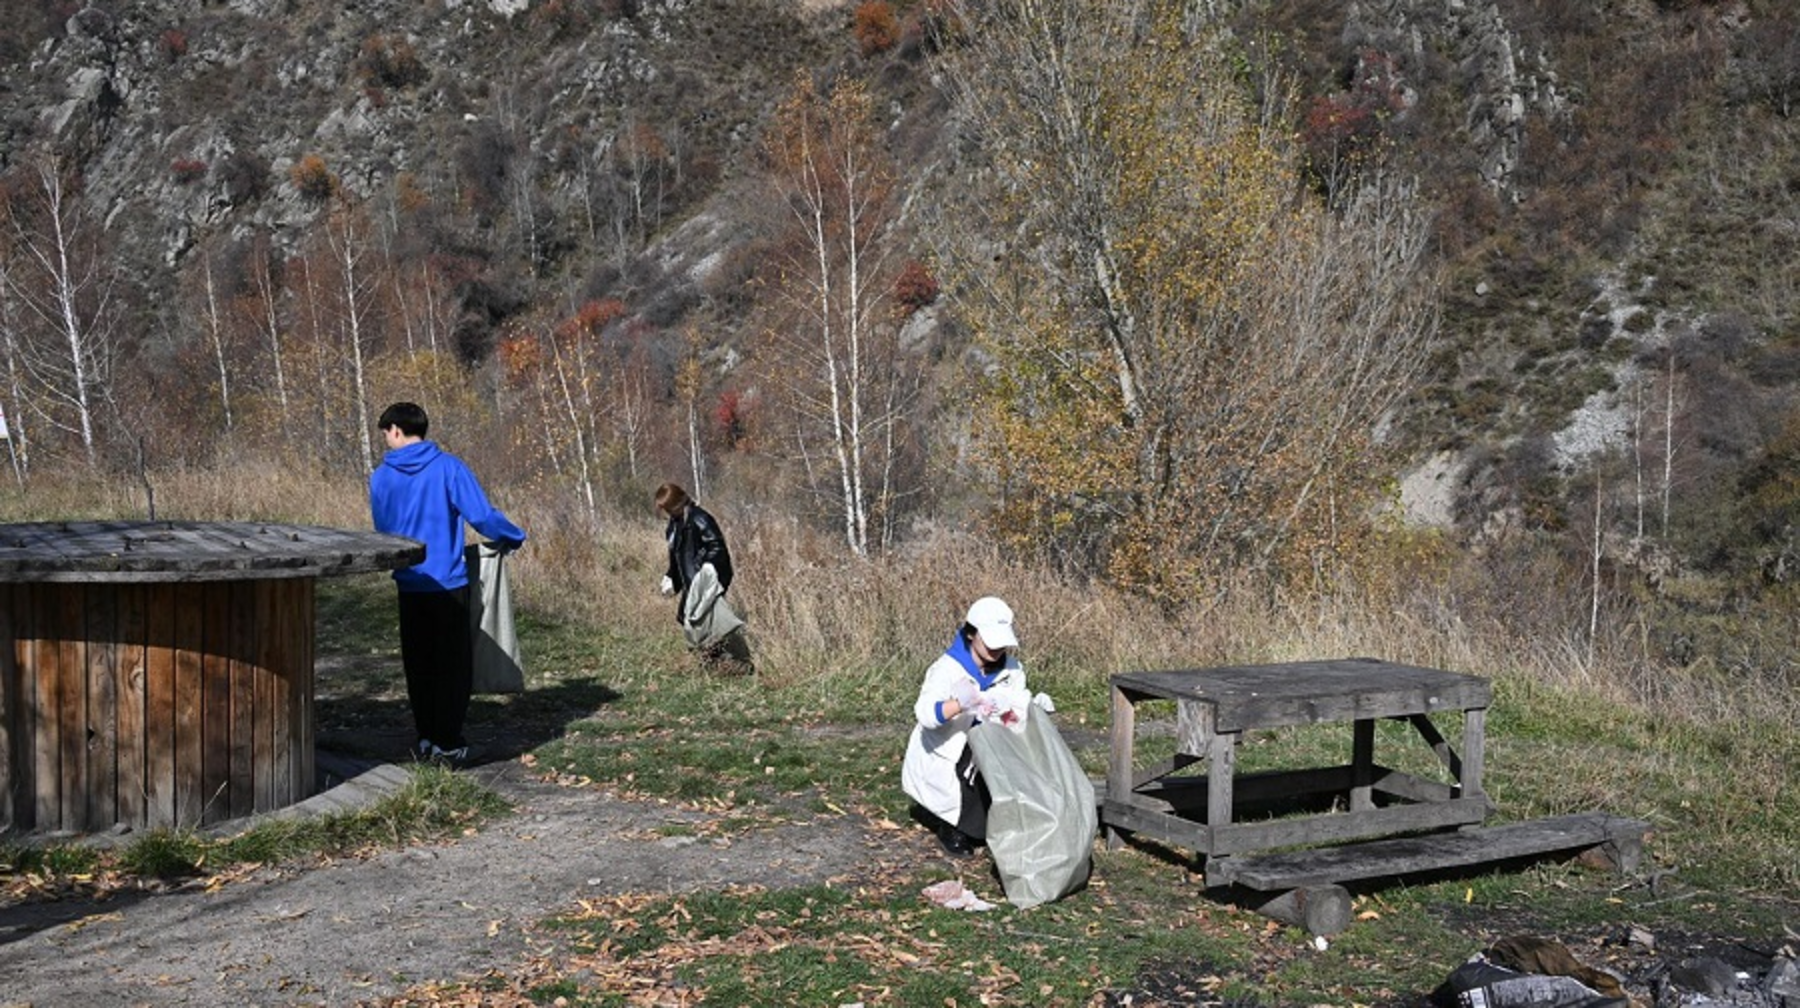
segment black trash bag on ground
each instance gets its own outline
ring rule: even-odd
[[[1607,996],[1571,977],[1518,972],[1495,964],[1479,954],[1457,968],[1431,995],[1432,1003],[1443,1008],[1629,1008],[1628,998]]]

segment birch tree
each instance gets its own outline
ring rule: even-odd
[[[881,546],[896,505],[915,488],[904,485],[896,460],[909,437],[919,367],[900,352],[893,289],[902,250],[894,222],[895,167],[878,144],[870,95],[862,84],[845,79],[821,95],[803,75],[779,110],[768,146],[772,180],[786,215],[786,240],[777,256],[774,286],[780,306],[763,369],[786,406],[803,472],[813,492],[828,503],[850,551],[862,556]]]
[[[0,418],[4,418],[8,451],[17,484],[24,487],[30,460],[28,432],[20,407],[24,397],[18,325],[14,310],[15,302],[9,292],[8,260],[4,252],[5,243],[0,240],[0,353],[3,357],[5,390],[4,400],[0,402]],[[0,202],[0,217],[5,216],[5,206]]]
[[[100,225],[90,218],[61,162],[50,155],[31,158],[16,189],[9,190],[6,243],[0,251],[10,262],[4,273],[6,295],[16,307],[17,358],[25,375],[26,408],[46,427],[76,437],[89,465],[97,463],[98,413],[108,398],[112,367],[118,347],[116,291],[117,279],[104,250]]]
[[[601,445],[600,428],[606,409],[600,394],[608,374],[599,340],[605,327],[623,314],[623,305],[615,300],[585,302],[572,316],[544,337],[546,352],[542,355],[555,402],[560,406],[558,427],[573,439],[574,473],[590,520],[598,520],[599,505],[596,487]]]
[[[383,287],[384,262],[369,234],[369,220],[360,205],[336,196],[311,237],[305,254],[292,261],[287,271],[295,288],[297,325],[305,361],[314,380],[312,384],[301,383],[294,389],[298,395],[310,399],[322,457],[333,465],[349,464],[346,455],[351,453],[367,472],[375,463],[370,371],[373,358],[383,349],[379,294]]]
[[[349,370],[349,390],[355,407],[356,435],[353,440],[359,447],[364,472],[372,470],[375,462],[372,443],[373,421],[369,401],[368,360],[374,348],[375,330],[373,310],[381,276],[368,235],[369,221],[359,207],[343,201],[328,215],[323,232],[324,251],[328,253],[336,287],[336,326],[339,345]]]
[[[641,462],[652,428],[655,404],[652,394],[649,369],[640,352],[633,349],[614,370],[609,414],[612,418],[614,433],[624,454],[627,476],[634,485],[640,478]]]
[[[950,49],[941,69],[978,145],[978,161],[960,174],[977,182],[940,217],[950,292],[976,331],[986,369],[980,386],[979,463],[995,477],[1001,535],[1153,593],[1185,595],[1246,570],[1301,573],[1330,561],[1378,480],[1376,428],[1408,393],[1437,321],[1426,259],[1427,221],[1406,183],[1370,175],[1328,209],[1307,188],[1286,90],[1271,80],[1250,88],[1241,55],[1205,3],[1164,0],[995,0],[954,5],[967,41]]]
[[[229,314],[221,298],[212,255],[204,249],[200,256],[200,269],[195,282],[199,288],[196,294],[199,309],[198,320],[204,331],[217,376],[217,388],[223,425],[227,433],[234,429],[231,393],[231,369],[228,351]]]
[[[283,327],[278,311],[281,288],[277,280],[270,244],[266,235],[259,235],[253,244],[248,266],[248,288],[236,301],[236,311],[261,337],[268,347],[270,364],[269,378],[273,382],[280,429],[287,438],[291,415],[284,349]]]
[[[704,389],[704,374],[701,362],[703,335],[698,326],[690,325],[683,330],[683,353],[675,373],[675,392],[683,410],[692,494],[696,498],[704,496],[704,485],[706,470],[699,418],[699,405]]]

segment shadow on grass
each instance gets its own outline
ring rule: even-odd
[[[472,699],[465,731],[472,744],[468,766],[510,761],[563,735],[571,723],[590,717],[622,695],[596,679],[584,678],[531,686],[523,693],[507,695],[478,695]],[[329,695],[322,695],[316,700],[317,747],[361,763],[411,761],[415,730],[403,683],[396,682],[384,688],[366,678],[357,678]]]

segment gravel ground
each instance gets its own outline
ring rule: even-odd
[[[575,906],[576,899],[622,893],[696,891],[734,885],[796,886],[855,873],[896,852],[892,832],[877,841],[851,816],[803,826],[780,826],[721,839],[666,834],[669,826],[704,829],[708,816],[664,803],[621,799],[591,788],[562,787],[535,779],[515,760],[467,770],[515,803],[516,812],[452,843],[416,847],[301,869],[268,869],[215,888],[0,907],[0,1006],[185,1005],[347,1005],[397,994],[418,980],[468,978],[542,948],[530,924]]]

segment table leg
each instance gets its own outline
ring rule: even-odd
[[[1466,798],[1485,795],[1482,782],[1485,740],[1485,708],[1477,708],[1464,711],[1463,750],[1459,779],[1461,796]]]
[[[1230,859],[1213,853],[1218,844],[1212,831],[1232,823],[1234,808],[1235,755],[1241,732],[1212,733],[1209,717],[1204,749],[1208,760],[1206,825],[1207,833],[1205,848],[1199,852],[1199,865],[1208,888],[1229,884],[1230,870],[1224,863]]]
[[[1350,811],[1365,811],[1373,808],[1373,762],[1375,723],[1373,719],[1356,719],[1353,729],[1352,782],[1349,797]]]
[[[1207,791],[1207,826],[1214,827],[1229,825],[1233,819],[1234,795],[1235,756],[1240,733],[1215,733],[1207,742],[1206,748],[1209,764]]]
[[[1133,787],[1135,708],[1133,699],[1122,689],[1114,684],[1111,691],[1110,734],[1110,755],[1106,790],[1108,799],[1122,803],[1129,800]],[[1106,823],[1105,830],[1107,849],[1116,850],[1123,846],[1124,838],[1112,824]]]

